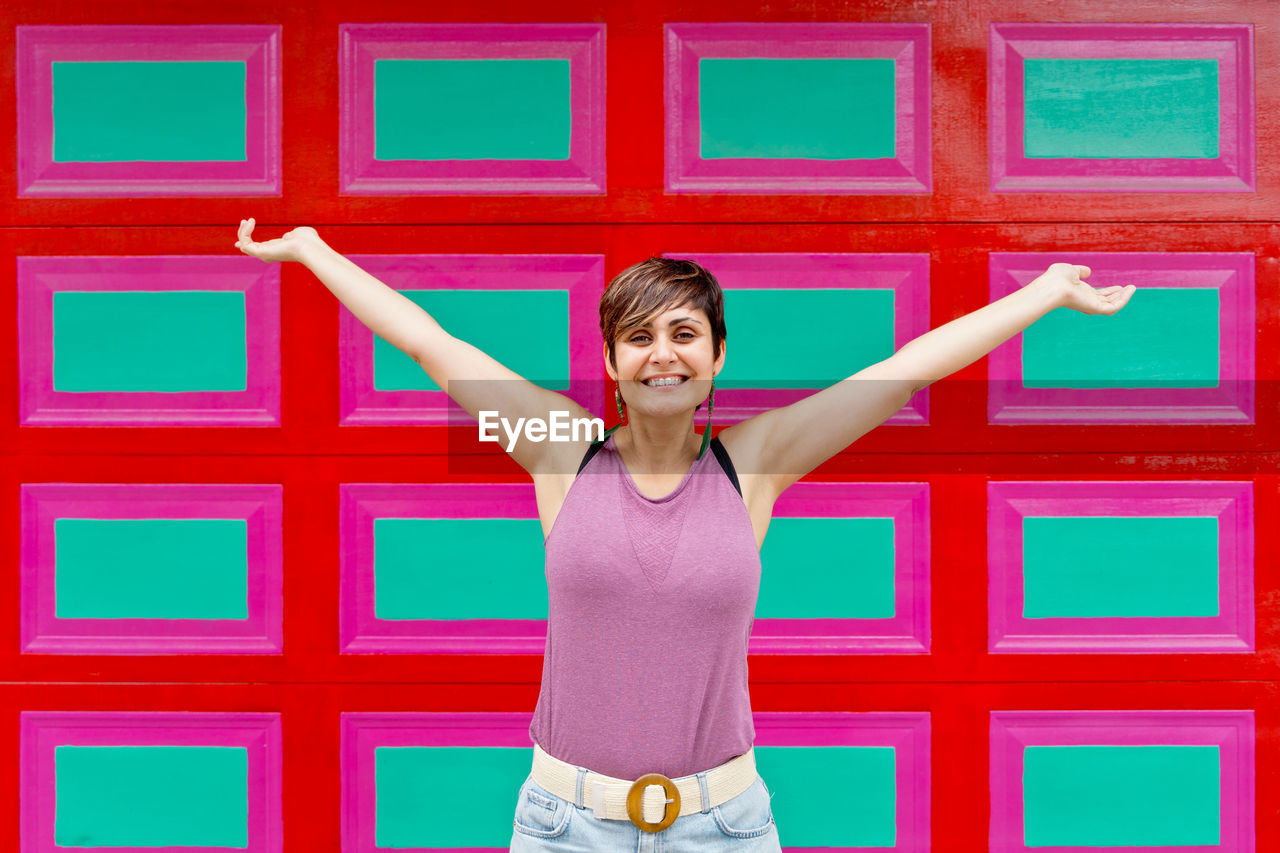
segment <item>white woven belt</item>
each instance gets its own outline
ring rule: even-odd
[[[696,774],[671,780],[653,773],[632,782],[591,772],[585,774],[581,803],[577,798],[578,767],[552,757],[535,744],[532,771],[533,780],[547,791],[576,805],[591,807],[597,819],[630,820],[642,829],[653,832],[666,827],[678,817],[704,811],[701,788]],[[705,773],[710,808],[720,805],[746,791],[757,779],[753,749]],[[638,802],[638,815],[628,811],[628,798],[637,783],[647,782],[633,802]],[[671,784],[678,793],[679,811],[670,815],[666,804],[675,799],[664,784]]]

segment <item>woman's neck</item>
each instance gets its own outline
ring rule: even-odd
[[[630,421],[614,435],[615,446],[627,457],[630,469],[635,473],[660,475],[678,473],[683,475],[697,456],[701,441],[689,420],[682,419],[678,422]]]

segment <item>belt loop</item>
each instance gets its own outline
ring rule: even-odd
[[[699,784],[702,808],[700,813],[707,814],[710,810],[710,798],[706,771],[695,774]]]
[[[575,772],[577,773],[575,791],[575,806],[579,809],[584,808],[584,781],[588,772],[585,768],[577,767]]]

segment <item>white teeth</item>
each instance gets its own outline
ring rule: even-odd
[[[685,379],[682,377],[672,377],[670,378],[664,378],[645,380],[645,384],[651,387],[676,385],[681,383]]]

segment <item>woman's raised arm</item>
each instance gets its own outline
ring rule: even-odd
[[[479,349],[449,334],[421,307],[328,246],[312,227],[298,227],[275,239],[255,243],[252,238],[255,220],[241,220],[235,246],[243,253],[264,261],[295,261],[304,265],[370,330],[414,359],[447,394],[475,419],[481,411],[495,411],[514,424],[516,418],[548,418],[551,412],[568,411],[568,418],[587,418],[589,413],[569,398],[529,382]],[[564,442],[515,442],[510,452],[514,459],[530,473],[571,471],[586,447]]]
[[[1082,280],[1091,274],[1087,267],[1060,262],[1014,293],[910,341],[889,358],[868,367],[841,382],[786,407],[776,409],[724,430],[720,435],[740,469],[763,474],[776,494],[897,412],[915,392],[981,358],[1055,308],[1064,307],[1088,314],[1113,314],[1125,306],[1134,291],[1134,286],[1093,288]]]

